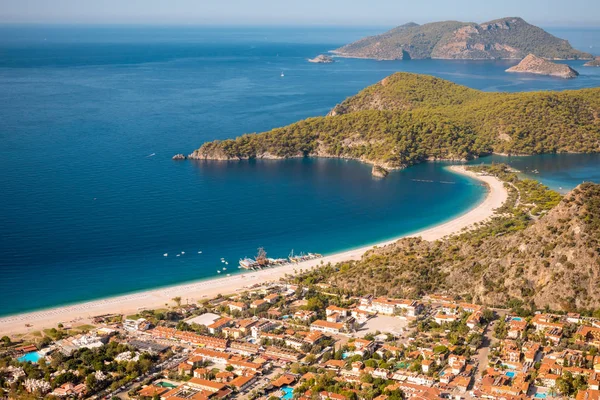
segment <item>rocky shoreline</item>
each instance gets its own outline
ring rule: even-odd
[[[329,56],[321,54],[314,58],[310,59],[308,59],[308,62],[313,63],[333,63],[336,61],[330,56]]]

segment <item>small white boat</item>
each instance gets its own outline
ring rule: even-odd
[[[228,276],[228,277],[232,275],[230,274],[225,275]]]
[[[202,254],[202,251],[198,251],[198,254]]]
[[[224,272],[226,270],[228,269],[225,267],[223,267]]]
[[[164,253],[163,255],[164,257],[168,257],[168,253]]]
[[[225,262],[226,265],[228,265],[228,262]]]
[[[176,257],[180,257],[181,255],[182,254],[177,254]]]
[[[217,273],[221,273],[221,271],[217,270]]]
[[[181,253],[182,255],[185,254],[185,251],[182,251]]]
[[[282,71],[280,76],[283,77],[285,76],[283,71]]]

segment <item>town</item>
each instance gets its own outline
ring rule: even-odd
[[[600,320],[572,313],[558,314],[546,311],[532,311],[517,305],[512,309],[491,309],[446,295],[431,295],[416,299],[396,299],[373,295],[358,297],[340,295],[327,284],[303,285],[284,281],[250,288],[238,294],[207,299],[197,304],[186,304],[178,297],[162,310],[141,310],[135,315],[95,315],[92,324],[81,326],[61,324],[55,328],[18,337],[3,337],[0,349],[0,398],[58,398],[195,400],[214,399],[304,399],[337,400],[378,399],[514,399],[575,398],[579,400],[597,400],[600,392]]]

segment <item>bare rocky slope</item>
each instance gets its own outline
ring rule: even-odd
[[[518,64],[506,70],[506,72],[521,73],[528,73],[558,77],[567,79],[576,77],[580,74],[568,65],[555,63],[536,56],[532,54],[529,54]]]
[[[347,57],[368,58],[387,60],[434,58],[443,59],[520,59],[531,53],[547,59],[592,59],[591,55],[572,48],[568,41],[556,37],[518,17],[509,17],[478,24],[469,22],[447,21],[437,22],[420,25],[413,23],[402,25],[380,35],[365,38],[342,47],[333,52]]]

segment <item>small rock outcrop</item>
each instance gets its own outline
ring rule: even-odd
[[[317,57],[310,59],[308,59],[309,62],[314,63],[334,63],[335,61],[332,57],[325,55],[318,55]]]
[[[584,64],[585,67],[600,67],[600,55],[593,60],[589,61]]]
[[[555,63],[536,56],[532,54],[529,54],[518,64],[506,70],[506,72],[525,73],[537,74],[542,75],[558,77],[567,79],[576,77],[580,74],[568,65]]]
[[[372,176],[374,177],[381,178],[385,178],[389,173],[389,171],[382,167],[377,165],[374,165],[372,169]]]
[[[186,158],[186,156],[182,154],[177,154],[172,157],[173,160],[185,160]]]

